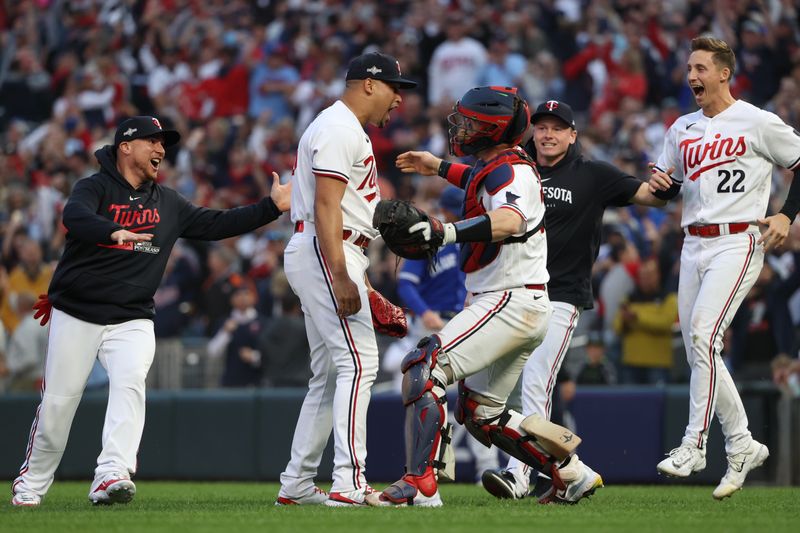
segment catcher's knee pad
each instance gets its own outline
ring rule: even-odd
[[[403,375],[401,394],[405,405],[408,405],[421,397],[426,392],[436,388],[435,395],[439,398],[444,397],[445,388],[447,384],[447,378],[445,373],[442,369],[439,360],[441,355],[441,342],[438,336],[434,335],[420,340],[415,349],[406,355],[401,364]]]
[[[445,465],[439,452],[441,446],[443,452],[449,444],[450,429],[446,422],[446,405],[445,388],[446,374],[437,365],[439,359],[441,346],[440,339],[436,335],[422,339],[418,344],[417,348],[406,356],[401,365],[403,373],[402,396],[406,409],[405,437],[406,445],[406,473],[416,476],[422,476],[430,468],[443,469]]]
[[[564,457],[558,457],[540,443],[537,435],[524,431],[525,423],[528,419],[516,411],[505,409],[498,415],[488,418],[477,416],[476,411],[485,411],[481,402],[486,400],[469,390],[462,380],[459,384],[459,393],[455,415],[457,422],[463,424],[469,433],[486,446],[494,445],[505,452],[537,470],[551,477],[555,486],[559,487],[563,486],[558,473],[558,466]]]

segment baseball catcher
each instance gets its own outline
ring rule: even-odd
[[[552,310],[545,285],[548,281],[542,188],[534,164],[518,145],[530,122],[528,107],[513,88],[481,87],[467,91],[448,118],[450,147],[454,155],[474,155],[479,159],[475,167],[449,181],[465,191],[464,220],[445,224],[404,202],[381,202],[373,221],[391,250],[403,257],[427,257],[444,244],[460,242],[460,268],[466,273],[467,305],[437,334],[423,338],[401,363],[403,373],[402,396],[406,409],[406,475],[383,491],[366,497],[368,504],[379,506],[399,505],[442,506],[437,479],[452,474],[445,388],[458,381],[459,395],[454,418],[485,446],[494,445],[552,478],[553,487],[540,501],[576,502],[602,485],[602,479],[573,453],[581,440],[567,429],[535,416],[526,417],[505,406],[531,351],[543,341]]]

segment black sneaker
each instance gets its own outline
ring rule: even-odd
[[[504,499],[521,499],[527,496],[527,489],[520,486],[512,472],[508,470],[486,470],[482,475],[481,481],[484,488],[491,494],[497,498]]]

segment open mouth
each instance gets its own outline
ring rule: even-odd
[[[701,96],[704,94],[705,90],[703,86],[701,85],[694,85],[690,87],[696,97]]]
[[[157,171],[161,162],[161,158],[151,158],[150,160],[150,164],[153,170]]]

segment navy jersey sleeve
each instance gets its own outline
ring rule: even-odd
[[[269,196],[255,204],[224,210],[219,210],[196,206],[192,204],[184,197],[172,191],[176,196],[182,237],[201,240],[220,240],[252,231],[278,218],[281,213]]]
[[[85,178],[77,182],[64,208],[63,215],[63,223],[71,236],[78,240],[94,244],[101,244],[110,243],[112,233],[124,227],[103,216],[98,213],[104,193],[102,184],[91,178]]]
[[[599,194],[602,200],[603,206],[624,206],[629,204],[643,182],[638,178],[625,173],[613,165],[603,162],[593,162],[595,168],[592,173],[597,181]]]

